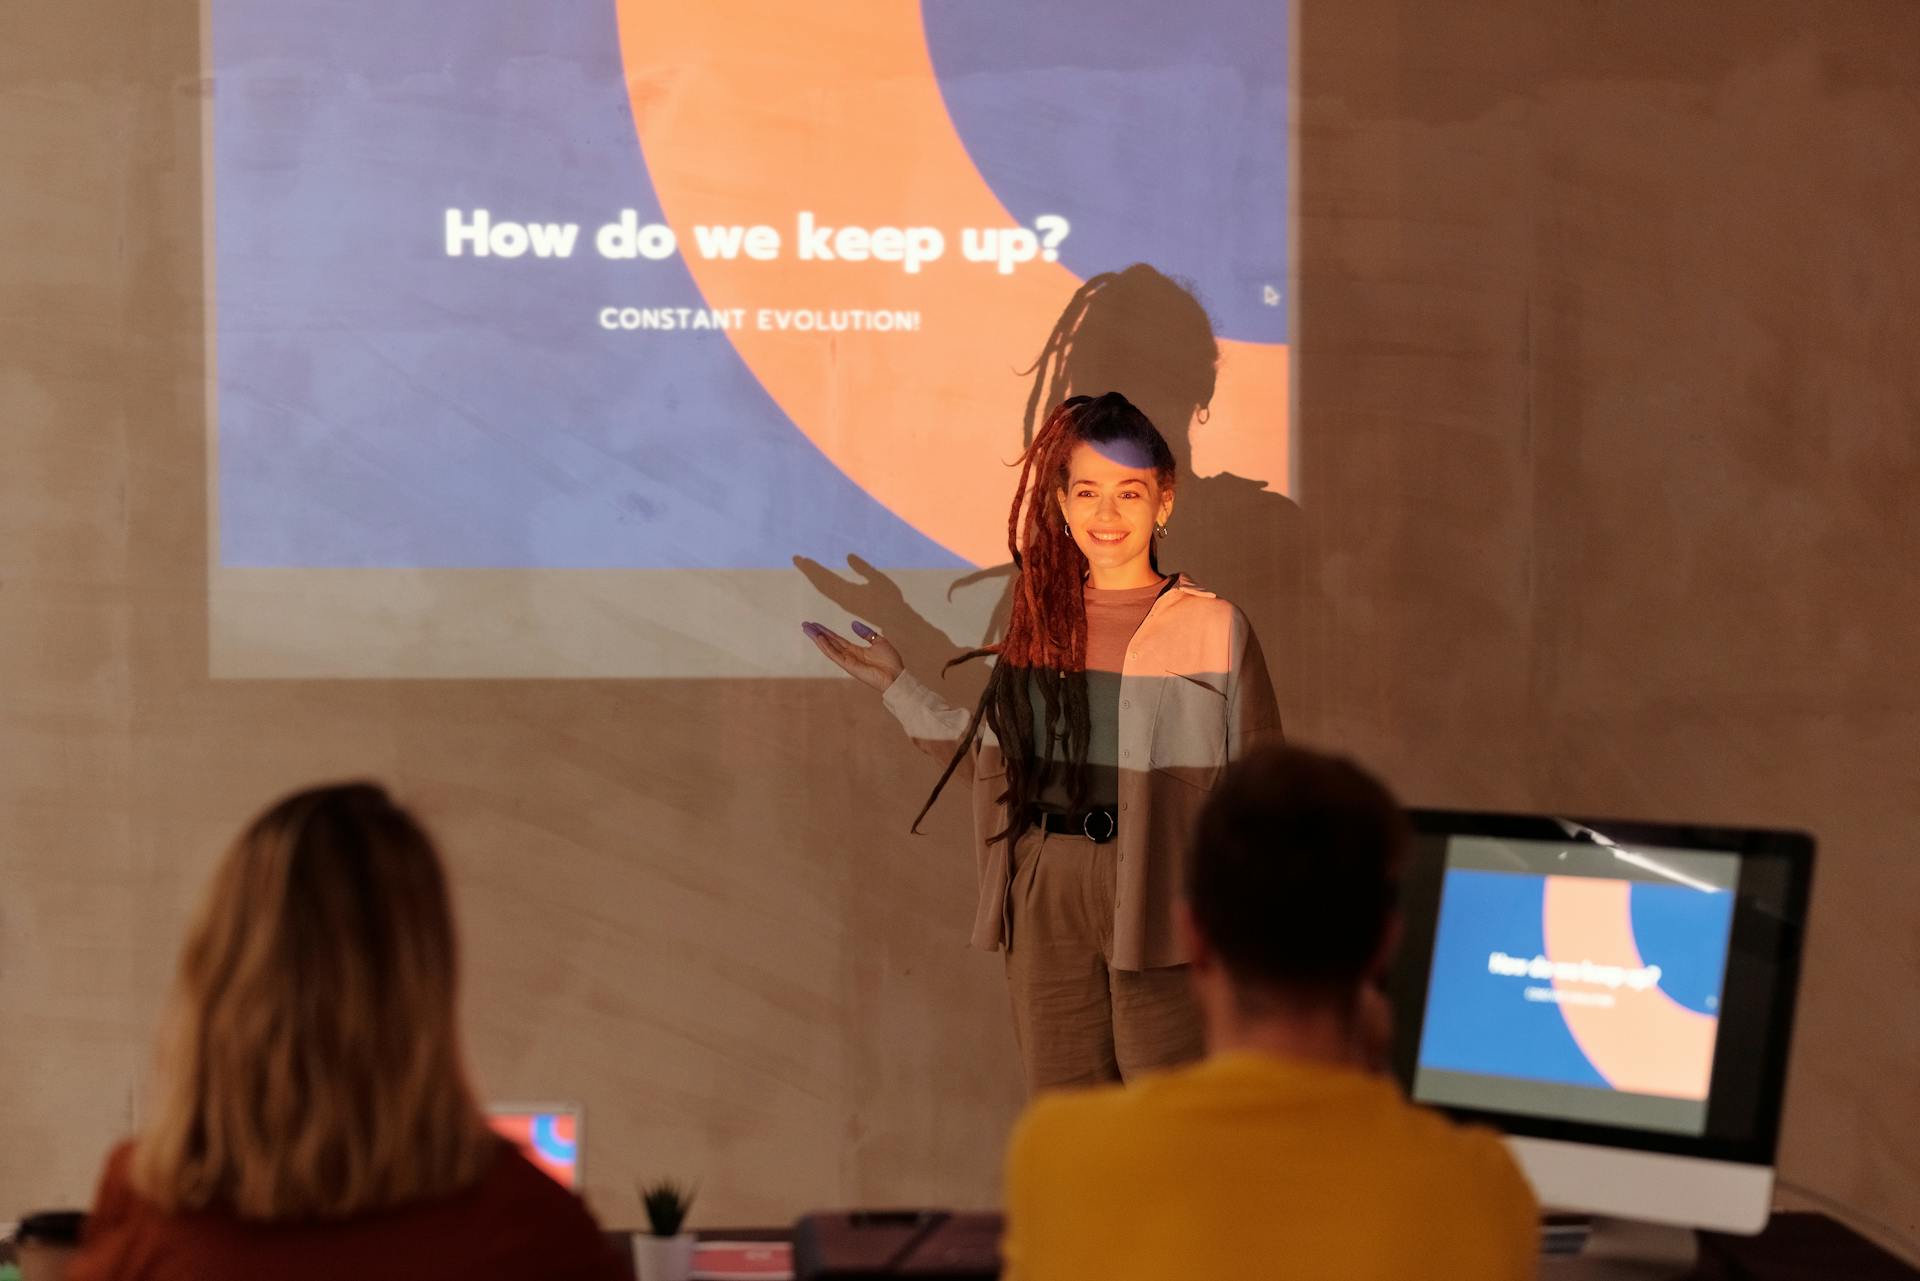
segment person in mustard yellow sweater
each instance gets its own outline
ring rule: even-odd
[[[1379,1067],[1387,1024],[1369,983],[1384,967],[1396,933],[1395,887],[1408,840],[1404,815],[1381,783],[1347,761],[1276,746],[1231,765],[1202,812],[1188,867],[1184,919],[1209,1053],[1203,1061],[1129,1085],[1044,1095],[1029,1108],[1013,1134],[1006,1167],[1005,1277],[1012,1281],[1123,1281],[1132,1278],[1211,1277],[1301,1278],[1307,1281],[1514,1281],[1534,1275],[1538,1245],[1537,1209],[1532,1193],[1497,1136],[1409,1103]]]

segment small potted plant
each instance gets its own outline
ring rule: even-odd
[[[636,1237],[636,1262],[639,1281],[688,1281],[691,1272],[695,1242],[694,1234],[684,1229],[687,1215],[693,1202],[694,1190],[673,1180],[663,1180],[641,1186],[640,1193],[647,1220],[647,1231]]]

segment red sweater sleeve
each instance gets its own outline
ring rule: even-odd
[[[566,1211],[553,1214],[548,1239],[552,1244],[551,1254],[542,1261],[542,1275],[556,1281],[633,1281],[634,1273],[631,1263],[621,1257],[579,1198],[569,1195]]]
[[[557,1281],[634,1281],[631,1262],[621,1256],[581,1199],[532,1166],[520,1153],[509,1148],[490,1179],[488,1202],[500,1215],[520,1218],[512,1233],[517,1242],[533,1244],[533,1256],[527,1263],[538,1268],[539,1276]]]
[[[68,1281],[103,1281],[107,1278],[130,1281],[140,1275],[131,1257],[137,1205],[128,1178],[132,1144],[123,1142],[111,1151],[104,1166],[84,1230],[82,1245],[67,1270]]]

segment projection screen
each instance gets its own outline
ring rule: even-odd
[[[1140,0],[751,3],[729,0],[206,0],[210,637],[216,677],[772,677],[828,674],[797,622],[842,617],[819,590],[824,578],[891,592],[955,644],[978,644],[1005,586],[1007,505],[1046,349],[1109,274],[1143,263],[1202,307],[1217,346],[1216,379],[1191,421],[1158,424],[1192,436],[1192,468],[1290,493],[1287,11],[1277,4],[1224,0],[1169,6]]]

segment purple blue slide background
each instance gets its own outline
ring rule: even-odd
[[[853,547],[893,567],[943,567],[960,563],[867,497],[788,422],[719,333],[683,334],[661,343],[597,329],[593,316],[607,304],[703,305],[680,261],[616,263],[578,252],[570,260],[447,260],[441,240],[446,207],[594,225],[631,206],[644,222],[662,220],[636,140],[611,4],[546,5],[532,0],[326,0],[216,0],[213,11],[216,270],[221,562],[227,566],[696,568],[786,566],[794,553],[837,558]]]
[[[497,217],[596,224],[632,207],[644,222],[662,219],[634,132],[612,2],[553,5],[530,0],[213,0],[211,13],[219,564],[230,567],[787,568],[796,553],[832,561],[853,550],[890,569],[959,567],[959,560],[873,501],[790,423],[718,332],[655,336],[602,332],[593,319],[604,305],[701,306],[681,262],[608,262],[579,249],[571,260],[446,259],[441,243],[445,208],[489,208]],[[1236,3],[1192,8],[1156,24],[1125,21],[1092,0],[1039,8],[929,0],[926,22],[953,116],[978,165],[1020,218],[1056,211],[1074,221],[1064,258],[1082,274],[1145,260],[1191,279],[1230,337],[1284,338],[1285,307],[1253,307],[1248,279],[1285,276],[1285,8]],[[1101,211],[1132,206],[1141,217],[1104,223]],[[981,97],[994,84],[1019,89],[1004,103]]]
[[[1278,343],[1287,341],[1288,65],[1287,6],[1268,0],[1217,0],[1203,4],[1169,4],[1159,0],[1035,4],[1018,0],[923,0],[923,19],[946,106],[977,167],[1015,218],[1028,225],[1042,213],[1065,215],[1074,229],[1059,247],[1060,260],[1083,279],[1142,260],[1194,287],[1223,339]],[[1281,297],[1270,303],[1259,286],[1270,283]]]

